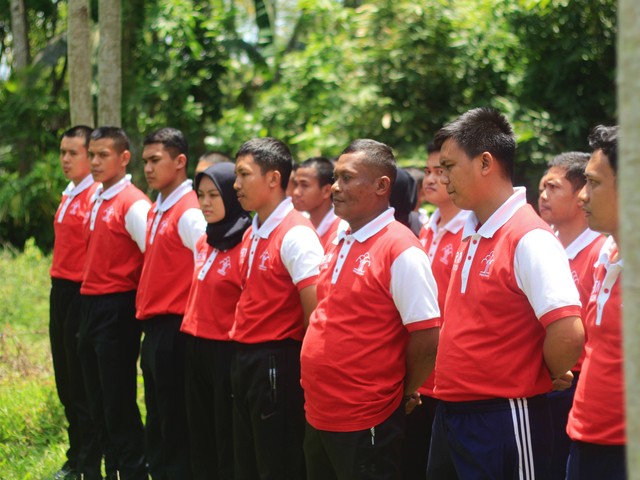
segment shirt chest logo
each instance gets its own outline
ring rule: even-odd
[[[114,215],[115,211],[113,206],[110,206],[104,210],[102,218],[102,221],[106,223],[110,223],[111,220]]]
[[[270,258],[268,250],[265,250],[260,256],[260,263],[258,267],[260,270],[265,271],[267,270],[267,264]]]
[[[441,250],[442,254],[439,260],[442,264],[446,265],[450,265],[449,264],[453,255],[453,246],[452,244],[448,244]]]
[[[78,211],[80,208],[80,203],[77,199],[76,201],[72,202],[70,206],[69,207],[68,211],[70,215],[77,215]]]
[[[464,254],[463,251],[457,251],[454,260],[454,264],[452,268],[453,271],[457,271],[462,260]]]
[[[166,220],[161,221],[161,222],[158,229],[158,235],[164,235],[168,227],[168,220],[164,219]]]
[[[489,278],[491,273],[492,267],[495,261],[494,251],[492,251],[484,257],[481,262],[481,266],[484,268],[480,271],[479,275],[484,278]]]
[[[231,260],[228,256],[224,258],[219,262],[219,267],[217,271],[221,276],[225,276],[227,275],[227,271],[230,269],[231,265]]]
[[[365,268],[370,266],[371,262],[369,251],[360,255],[356,260],[356,266],[353,270],[354,273],[362,277],[365,273]]]
[[[323,271],[329,268],[329,263],[330,263],[333,256],[333,253],[329,253],[324,255],[319,265],[319,271]]]

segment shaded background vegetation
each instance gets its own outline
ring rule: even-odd
[[[519,138],[517,183],[527,185],[533,197],[544,162],[559,151],[586,148],[586,135],[594,124],[615,122],[615,68],[616,2],[612,0],[343,0],[129,0],[123,3],[123,125],[133,140],[134,159],[138,158],[142,136],[160,126],[171,125],[184,130],[190,142],[192,160],[210,148],[233,153],[242,142],[253,136],[275,135],[288,143],[299,160],[314,155],[336,156],[354,137],[371,137],[393,145],[402,164],[423,165],[424,145],[442,124],[474,106],[493,105],[508,114]],[[67,6],[63,0],[34,0],[26,2],[32,60],[29,67],[18,73],[12,66],[13,58],[9,0],[0,0],[0,240],[21,247],[30,236],[46,251],[52,244],[51,218],[65,183],[57,165],[58,137],[68,126],[68,76],[65,39]],[[133,161],[133,172],[141,186],[140,162]],[[92,16],[97,19],[97,1],[93,1]]]

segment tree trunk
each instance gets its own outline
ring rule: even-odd
[[[624,260],[624,272],[622,277],[623,297],[623,340],[625,363],[624,374],[625,378],[627,433],[627,470],[629,480],[640,480],[640,388],[640,301],[640,200],[640,191],[637,187],[637,180],[640,173],[640,139],[638,135],[640,128],[640,100],[637,94],[640,89],[640,38],[637,34],[640,29],[640,3],[636,0],[619,0],[618,5],[618,101],[621,129],[619,149],[618,188],[619,193],[621,254]]]
[[[93,126],[94,124],[93,105],[91,91],[92,73],[91,54],[90,17],[90,7],[89,0],[68,0],[68,20],[67,43],[69,66],[69,88],[71,124]]]
[[[13,52],[14,60],[13,67],[17,70],[25,69],[30,63],[30,52],[28,38],[28,26],[26,17],[26,13],[23,0],[10,0],[11,20],[11,29],[13,40]]]
[[[98,107],[98,125],[121,126],[122,79],[121,56],[121,0],[99,0],[99,21],[100,35],[98,61],[99,98]]]

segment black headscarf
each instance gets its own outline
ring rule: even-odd
[[[419,235],[420,226],[417,214],[413,211],[417,202],[417,192],[418,186],[416,181],[406,170],[399,168],[397,174],[392,190],[390,200],[390,204],[395,210],[394,215],[397,221],[402,223],[413,231],[416,236]]]
[[[196,192],[204,175],[208,176],[213,182],[221,195],[225,210],[225,215],[223,219],[217,222],[208,224],[206,230],[208,244],[219,250],[227,250],[237,245],[242,239],[244,233],[251,224],[252,220],[248,212],[243,209],[240,204],[233,186],[235,180],[234,163],[218,163],[195,175],[194,188]]]

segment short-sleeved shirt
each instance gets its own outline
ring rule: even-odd
[[[556,236],[527,203],[524,188],[517,188],[512,196],[503,203],[484,224],[480,225],[474,213],[470,214],[463,230],[462,241],[456,254],[445,305],[445,320],[441,332],[436,363],[434,396],[447,401],[469,401],[496,398],[519,398],[536,396],[550,391],[552,386],[550,375],[543,358],[543,343],[548,325],[567,316],[580,316],[579,296],[571,275],[565,251]]]
[[[568,418],[567,433],[574,440],[603,445],[621,445],[626,444],[622,339],[622,297],[621,276],[623,264],[621,260],[611,261],[617,252],[617,246],[612,236],[608,237],[601,250],[594,278],[594,286],[587,305],[586,327],[587,331],[586,355],[576,389],[573,406]]]
[[[87,175],[77,186],[71,181],[63,192],[61,201],[54,218],[54,230],[55,236],[52,265],[50,271],[51,277],[68,280],[75,282],[81,282],[87,247],[83,234],[83,223],[91,205],[91,199],[99,184],[94,181],[91,175]]]
[[[247,257],[242,266],[242,292],[238,303],[235,322],[230,335],[232,340],[242,343],[252,344],[289,339],[301,341],[304,334],[304,318],[299,291],[316,283],[319,263],[324,252],[317,235],[310,221],[299,212],[294,209],[290,198],[285,198],[264,222],[259,227],[257,215],[253,219],[252,226],[247,230],[243,244],[247,251]]]
[[[580,299],[582,306],[581,317],[586,332],[586,311],[590,295],[593,288],[595,265],[599,259],[600,251],[605,240],[604,235],[586,228],[566,249],[567,255],[569,260],[572,276],[580,294]],[[575,371],[580,371],[584,359],[585,353],[584,351],[580,358],[572,370]]]
[[[94,195],[90,212],[85,218],[83,232],[87,242],[87,255],[83,271],[83,279],[80,292],[85,295],[102,295],[137,290],[142,268],[147,213],[150,207],[150,202],[146,195],[133,185],[128,175],[106,190],[99,186]]]
[[[331,208],[317,227],[316,231],[320,239],[321,244],[326,251],[328,243],[336,232],[341,221],[341,219],[335,215],[333,208]]]
[[[463,210],[459,211],[446,225],[440,225],[441,221],[440,209],[436,209],[425,226],[421,230],[419,239],[426,251],[431,263],[431,267],[438,289],[438,303],[441,313],[441,321],[444,322],[444,306],[455,255],[461,240],[462,230],[470,212]],[[423,395],[433,396],[435,372],[433,372],[418,391]]]
[[[136,317],[141,320],[164,314],[183,315],[185,311],[193,274],[197,240],[206,231],[206,221],[199,206],[196,194],[193,189],[191,180],[186,180],[165,199],[160,194],[148,214],[146,230],[146,247],[142,272],[136,298]]]
[[[401,402],[406,371],[406,348],[410,332],[440,326],[436,287],[427,257],[418,240],[410,230],[395,220],[391,207],[353,234],[342,231],[328,249],[321,264],[317,288],[319,304],[312,314],[301,352],[301,382],[305,392],[305,406],[307,421],[317,429],[343,432],[360,430],[374,426],[388,418]]]
[[[185,315],[181,327],[181,331],[197,337],[214,340],[227,341],[231,338],[229,334],[234,322],[236,306],[241,292],[241,265],[246,256],[246,248],[241,243],[227,250],[221,251],[208,244],[206,233],[198,240],[194,272]]]

